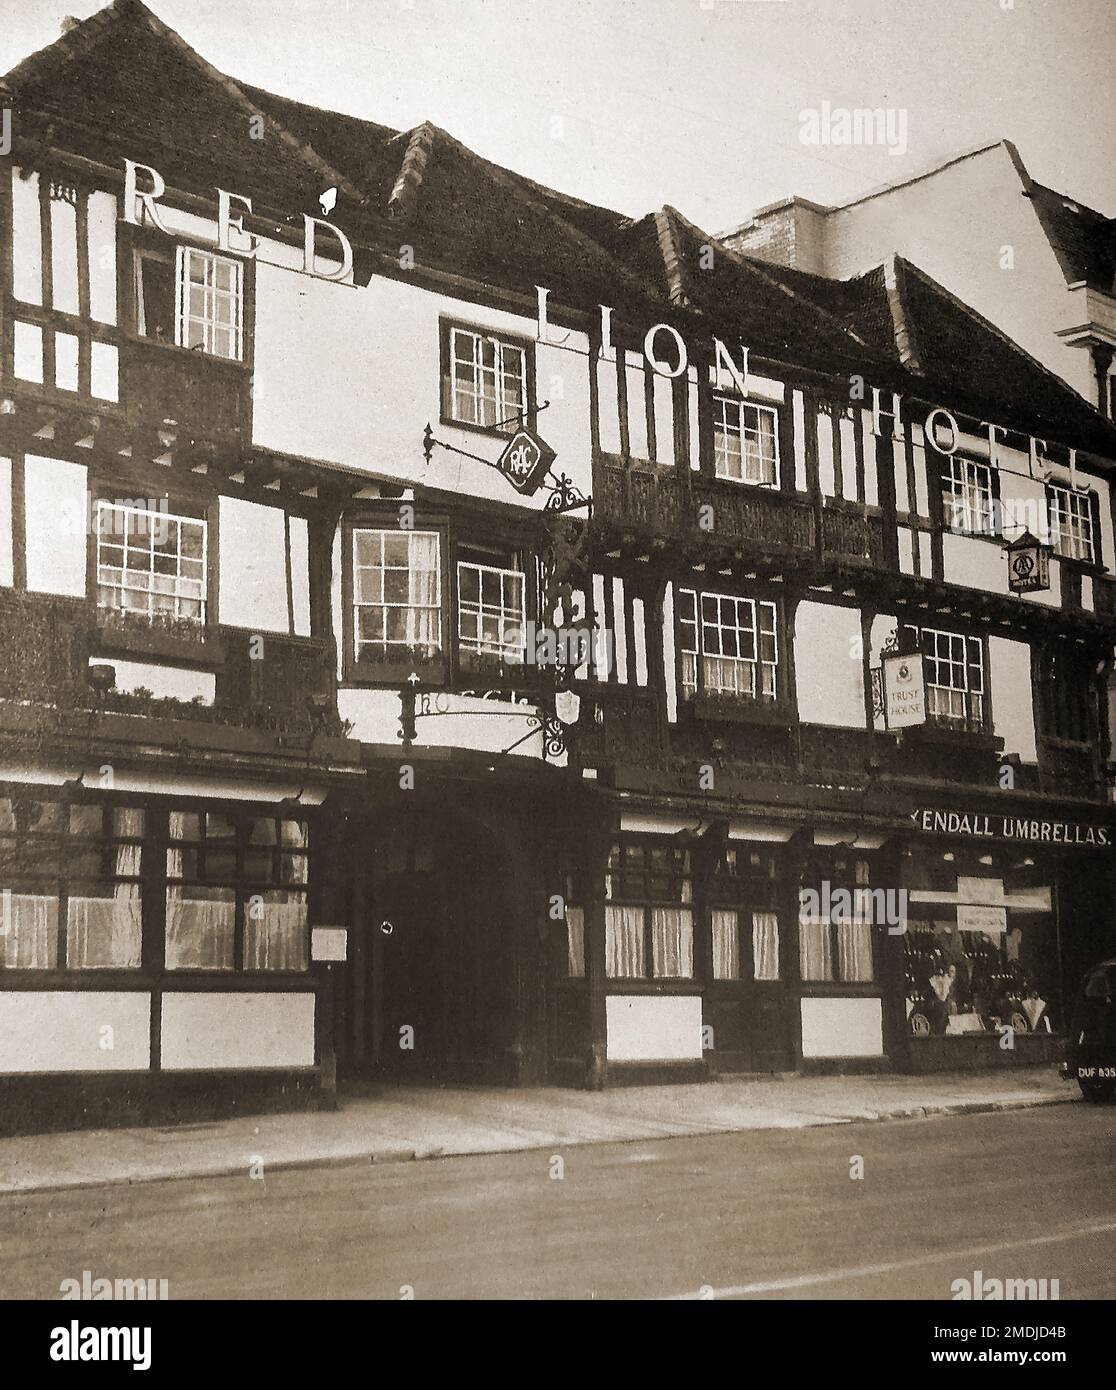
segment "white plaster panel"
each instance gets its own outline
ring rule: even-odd
[[[1017,752],[1025,763],[1037,762],[1037,750],[1031,680],[1031,652],[1028,643],[992,636],[989,640],[989,683],[994,733],[1005,740],[1005,753]]]
[[[29,454],[25,459],[26,545],[27,587],[32,591],[84,597],[86,588],[86,553],[88,529],[87,471],[84,465]]]
[[[814,997],[801,999],[802,1055],[807,1058],[874,1057],[883,1056],[882,1005],[880,998],[831,998]]]
[[[143,992],[105,991],[32,991],[0,990],[0,1071],[4,1073],[101,1072],[146,1070],[150,1064],[150,994]]]
[[[286,542],[283,510],[223,495],[220,500],[219,523],[220,564],[219,569],[219,613],[221,622],[258,631],[287,633],[289,629],[286,577]]]
[[[798,604],[795,621],[795,667],[799,716],[803,722],[844,727],[865,728],[864,658],[859,652],[861,632],[859,608],[804,601]]]
[[[164,993],[162,1003],[161,1057],[163,1071],[294,1068],[314,1066],[314,994],[306,993],[207,992]]]
[[[697,996],[611,996],[606,996],[607,1056],[610,1061],[663,1061],[700,1060],[702,1056],[702,999]]]

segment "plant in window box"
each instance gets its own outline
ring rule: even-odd
[[[136,651],[154,655],[179,656],[194,654],[210,657],[218,655],[218,646],[203,621],[161,612],[151,613],[133,612],[112,608],[99,608],[97,612],[97,626],[102,647]]]
[[[730,692],[698,691],[689,698],[688,703],[696,718],[731,722],[746,720],[768,723],[786,723],[787,713],[774,697],[755,697]]]
[[[412,647],[392,644],[366,643],[361,645],[356,658],[357,674],[364,679],[396,684],[407,681],[412,674],[417,676],[417,684],[442,684],[445,678],[445,659],[440,649]]]
[[[520,652],[509,649],[500,652],[484,651],[462,647],[459,652],[459,668],[464,673],[486,676],[494,679],[523,681],[524,663]]]

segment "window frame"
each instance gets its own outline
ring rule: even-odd
[[[1098,515],[1099,499],[1097,492],[1092,489],[1074,489],[1067,483],[1047,481],[1046,486],[1046,501],[1050,543],[1054,554],[1060,559],[1090,567],[1101,567],[1100,548],[1101,540]],[[1087,523],[1088,555],[1073,554],[1061,548],[1061,544],[1067,535],[1074,534],[1055,522],[1055,508],[1059,495],[1068,502],[1077,502],[1084,507],[1084,515],[1077,518],[1070,518],[1080,523]],[[1070,512],[1064,512],[1058,507],[1059,516],[1069,518]]]
[[[511,438],[518,426],[535,429],[537,412],[535,342],[527,337],[443,316],[439,321],[440,361],[440,421],[442,425],[474,432],[505,441]],[[522,353],[524,366],[523,411],[518,423],[501,428],[458,418],[454,412],[454,346],[456,333],[468,334],[478,339],[493,339],[503,346],[516,349]]]
[[[914,649],[922,657],[926,694],[926,720],[929,725],[959,732],[986,733],[992,729],[992,697],[986,636],[902,622],[898,631],[907,643],[914,634]],[[966,714],[957,717],[930,710],[932,688],[963,694]],[[964,643],[964,659],[959,662],[951,656],[940,656],[927,650],[924,639],[926,633]],[[960,667],[965,671],[966,685],[962,687],[930,681],[930,661],[952,667]],[[970,670],[979,665],[981,676],[980,690],[972,690],[968,684]],[[973,696],[980,696],[980,716],[974,718],[971,706]],[[973,663],[971,653],[979,651],[979,662]]]
[[[175,345],[190,351],[200,351],[207,356],[226,361],[244,362],[245,277],[243,261],[239,258],[205,247],[181,241],[176,244],[175,259]],[[191,290],[195,283],[189,276],[192,260],[195,256],[203,261],[207,267],[207,278],[201,285],[208,308],[200,320],[190,311],[189,300]],[[228,298],[235,307],[232,323],[222,324],[215,316],[211,321],[208,311],[211,296],[214,308],[222,296]],[[213,350],[210,337],[220,329],[231,333],[235,351],[228,354]],[[226,291],[215,283],[210,284],[208,274],[211,269],[215,276],[220,267],[230,268],[233,273],[233,288]],[[202,343],[192,345],[188,342],[190,325],[199,321],[204,329]]]
[[[607,912],[610,907],[639,908],[642,912],[642,935],[643,973],[639,975],[614,975],[606,972],[609,990],[669,989],[674,987],[690,993],[699,984],[697,939],[699,930],[698,905],[695,901],[694,889],[699,870],[691,847],[678,845],[669,837],[635,834],[620,834],[613,842],[606,870],[605,912],[607,938]],[[654,929],[654,911],[660,907],[688,911],[690,918],[690,974],[655,974]],[[673,856],[680,867],[664,874],[654,872],[651,856],[655,850],[664,851]],[[643,879],[642,890],[638,895],[617,894],[617,879],[636,873]],[[655,896],[649,890],[649,879],[665,878],[672,883],[677,882],[679,896]],[[624,870],[623,865],[631,851],[638,851],[641,863],[640,870]]]
[[[463,675],[484,672],[485,657],[492,663],[520,666],[524,665],[528,610],[528,576],[524,568],[514,563],[508,566],[500,566],[483,562],[466,546],[455,546],[454,569],[455,646],[458,668]],[[483,574],[498,575],[501,579],[501,605],[497,615],[502,627],[506,620],[503,602],[503,580],[511,578],[519,580],[520,604],[518,614],[520,641],[516,648],[501,643],[497,651],[488,650],[482,639],[476,638],[476,645],[462,630],[465,606],[462,596],[462,569],[478,571],[478,598],[476,604],[478,622],[483,621],[485,611],[480,584]]]
[[[941,468],[941,491],[944,529],[950,534],[980,539],[999,540],[1002,536],[999,468],[990,461],[972,457],[959,451],[943,456]],[[955,471],[958,466],[970,474],[982,473],[987,476],[987,526],[978,528],[971,524],[972,518],[970,497],[974,485],[971,477],[958,478]],[[958,501],[963,509],[963,524],[956,524]],[[978,480],[979,490],[983,497],[985,488]]]
[[[734,484],[776,491],[781,490],[780,421],[778,408],[766,402],[759,402],[715,388],[711,396],[712,416],[713,476]],[[766,414],[771,418],[771,435],[774,447],[772,463],[774,477],[771,481],[760,479],[754,480],[743,475],[746,452],[744,446],[746,431],[744,412],[750,409],[759,415]],[[740,442],[741,477],[720,470],[719,464],[722,452],[717,443],[722,436],[720,412],[723,407],[734,406],[737,410],[737,438]]]
[[[210,517],[207,510],[200,515],[192,515],[187,512],[155,511],[149,508],[135,506],[124,500],[94,494],[94,543],[91,561],[93,570],[92,591],[98,611],[108,614],[118,614],[125,619],[153,622],[159,611],[150,603],[147,611],[102,603],[100,591],[103,586],[101,581],[102,547],[101,515],[104,510],[150,517],[165,523],[174,522],[178,529],[177,566],[175,576],[175,610],[171,615],[175,621],[189,623],[200,630],[210,626],[212,618],[210,594],[210,570],[212,555],[210,543]],[[201,598],[182,598],[178,591],[182,558],[182,524],[200,527],[202,536],[200,564],[201,574]],[[181,614],[177,608],[182,601],[200,604],[200,613],[197,617]],[[156,552],[153,528],[149,554],[151,567],[146,573],[154,581]],[[153,586],[147,593],[151,600],[158,595]],[[125,537],[122,560],[127,558],[128,550]],[[129,567],[122,563],[119,567],[123,576]]]
[[[693,706],[694,702],[707,698],[730,701],[742,709],[780,709],[786,706],[789,696],[790,673],[787,638],[783,626],[782,608],[777,598],[760,595],[744,595],[677,585],[675,591],[675,637],[678,697],[680,705]],[[716,626],[719,631],[736,631],[738,647],[744,627],[726,628],[719,622],[721,601],[751,605],[753,619],[752,631],[756,657],[752,660],[703,651],[706,626]],[[751,695],[706,689],[703,659],[736,661],[756,668],[757,689],[762,687],[762,667],[773,667],[774,695],[768,698],[761,693]],[[683,626],[691,621],[683,613],[684,596],[693,597],[696,652],[686,650]],[[702,611],[702,599],[716,599],[718,606],[718,622],[714,625],[705,622]],[[774,662],[764,661],[761,656],[761,637],[767,635],[773,639],[775,651]],[[688,654],[695,657],[695,683],[691,690],[685,680],[685,658]],[[759,626],[760,605],[772,610],[771,633]]]

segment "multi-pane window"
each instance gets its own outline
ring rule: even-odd
[[[1095,564],[1097,556],[1096,538],[1094,531],[1093,494],[1055,485],[1048,485],[1047,491],[1051,539],[1056,555]]]
[[[714,400],[714,451],[715,471],[718,476],[753,485],[778,486],[779,457],[778,452],[777,417],[774,409],[729,396],[715,395]]]
[[[307,962],[307,925],[308,843],[306,823],[295,819],[266,816],[233,817],[214,811],[171,811],[169,821],[166,906],[166,969],[233,970],[237,965],[237,930],[241,930],[243,970],[304,970]]]
[[[680,590],[678,596],[679,626],[683,693],[688,699],[699,692],[772,702],[779,696],[778,667],[779,660],[776,605],[772,602],[721,594]]]
[[[523,659],[525,613],[524,604],[525,575],[519,571],[486,564],[461,561],[458,565],[458,630],[461,653],[467,665],[469,656],[474,655],[516,660]]]
[[[441,651],[441,581],[439,533],[396,529],[360,529],[353,532],[353,597],[355,613],[355,658],[388,661],[416,655],[429,658]]]
[[[749,977],[758,981],[777,981],[780,977],[780,945],[777,909],[777,887],[776,858],[772,853],[729,845],[719,861],[709,887],[713,953],[713,977],[717,980],[735,980]]]
[[[177,251],[176,282],[176,342],[181,346],[200,349],[213,355],[236,360],[243,358],[243,267],[241,262],[188,246],[178,246]]]
[[[924,658],[927,716],[935,721],[978,730],[984,726],[986,691],[983,641],[979,638],[925,627],[920,630],[907,628],[904,633],[914,649],[921,649]]]
[[[140,808],[0,797],[0,967],[23,969],[135,969],[141,965],[142,929],[141,857],[145,814]]]
[[[527,359],[524,347],[490,335],[452,326],[449,331],[448,415],[451,419],[486,428],[498,428],[511,434],[521,423],[526,406],[527,374]]]
[[[199,248],[181,245],[176,248],[173,264],[168,254],[150,247],[137,252],[135,263],[136,331],[142,336],[232,360],[244,359],[244,274],[242,262]]]
[[[807,876],[800,896],[799,929],[800,974],[803,981],[816,982],[836,981],[865,983],[873,981],[872,927],[874,906],[869,890],[870,870],[867,859],[847,860],[838,858],[829,863],[815,866]]]
[[[606,883],[606,974],[611,978],[691,978],[693,974],[693,919],[690,851],[669,843],[632,840],[612,846]]]
[[[206,621],[207,528],[205,520],[99,500],[96,513],[98,606],[152,617],[159,615],[199,622]]]
[[[954,531],[980,535],[994,535],[998,533],[993,472],[991,466],[954,453],[945,462],[943,477],[943,502],[945,525]]]

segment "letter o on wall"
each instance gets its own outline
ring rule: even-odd
[[[644,352],[646,359],[656,373],[667,378],[675,378],[686,372],[688,364],[688,354],[685,342],[678,331],[670,324],[660,323],[652,326],[645,335]],[[655,351],[656,336],[661,332],[667,332],[673,339],[677,348],[678,358],[677,366],[672,370],[657,358]]]

